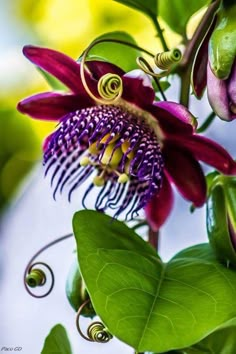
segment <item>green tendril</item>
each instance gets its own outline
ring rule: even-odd
[[[88,336],[92,341],[101,343],[105,343],[112,339],[112,335],[108,332],[104,325],[100,322],[93,322],[89,327],[87,331]]]
[[[45,274],[42,270],[38,269],[34,269],[27,275],[26,279],[26,282],[28,286],[33,288],[38,286],[42,286],[45,282],[46,278]]]
[[[152,53],[137,45],[126,41],[115,39],[110,39],[106,38],[106,39],[97,40],[91,43],[85,50],[81,58],[80,67],[80,74],[83,86],[89,96],[96,102],[102,104],[112,104],[121,97],[123,90],[122,79],[117,75],[109,73],[100,78],[98,85],[98,92],[101,97],[97,97],[90,89],[86,81],[85,74],[86,59],[90,50],[95,46],[101,43],[107,42],[114,43],[122,44],[141,51],[150,56],[154,59],[154,55]]]
[[[146,60],[146,59],[142,57],[138,57],[136,60],[137,64],[141,70],[145,72],[147,74],[152,76],[162,96],[163,100],[167,100],[165,95],[158,80],[159,79],[165,76],[166,76],[166,71],[162,73],[155,73],[150,65]]]
[[[105,100],[114,102],[114,100],[116,100],[121,97],[123,90],[123,85],[122,80],[120,76],[116,74],[115,74],[108,73],[104,75],[99,79],[97,87],[99,95]]]
[[[173,65],[178,63],[181,59],[182,58],[182,54],[180,50],[178,48],[174,48],[169,51],[163,52],[161,53],[157,53],[154,58],[155,65],[159,68],[163,70],[169,70]]]

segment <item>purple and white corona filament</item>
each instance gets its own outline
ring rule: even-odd
[[[109,208],[114,209],[115,218],[125,211],[127,219],[135,217],[139,210],[144,208],[148,221],[153,229],[157,230],[165,221],[173,206],[172,184],[174,184],[183,197],[197,206],[202,206],[206,198],[206,181],[199,160],[208,164],[226,174],[236,174],[236,163],[224,148],[211,140],[196,134],[196,121],[186,107],[173,102],[156,102],[150,78],[139,69],[128,73],[113,64],[102,61],[85,61],[84,57],[80,64],[60,52],[44,48],[25,46],[24,55],[43,70],[49,72],[70,89],[65,93],[51,92],[41,93],[25,99],[18,103],[19,111],[38,119],[59,121],[58,129],[46,139],[44,146],[44,161],[46,173],[51,172],[51,180],[54,187],[54,197],[66,188],[70,200],[72,193],[85,181],[89,179],[90,183],[82,199],[83,204],[91,191],[98,187],[95,208],[103,211]]]
[[[132,215],[145,206],[152,196],[159,192],[163,176],[163,160],[156,134],[145,121],[144,117],[136,117],[131,108],[129,112],[115,105],[99,105],[92,107],[81,109],[62,118],[59,129],[52,135],[45,152],[44,160],[47,170],[53,169],[52,180],[56,179],[55,195],[58,190],[62,191],[64,187],[69,185],[69,200],[73,191],[92,175],[92,182],[85,193],[83,200],[93,190],[94,186],[100,187],[95,206],[99,210],[104,210],[110,207],[116,210],[115,217],[125,210]]]

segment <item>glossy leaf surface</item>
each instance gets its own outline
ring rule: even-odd
[[[158,0],[158,13],[170,27],[174,31],[180,34],[185,36],[187,22],[192,15],[201,8],[210,2],[207,0],[190,1],[186,0],[181,1],[177,0],[165,1],[167,0]]]
[[[136,49],[130,47],[130,46],[119,43],[115,43],[110,41],[108,42],[104,42],[97,44],[89,51],[87,59],[96,60],[102,60],[110,62],[120,67],[125,71],[130,71],[137,68],[136,59],[139,55],[140,57],[140,52]],[[96,38],[93,42],[103,39],[108,39],[108,40],[112,39],[120,41],[124,41],[132,44],[136,44],[135,40],[128,33],[119,31],[112,32],[106,33]]]
[[[115,0],[115,1],[120,3],[137,10],[148,16],[152,18],[157,16],[157,0],[145,0],[147,1],[139,0]]]
[[[208,244],[199,245],[182,251],[166,264],[162,263],[151,247],[124,224],[105,215],[92,211],[82,211],[74,214],[73,225],[78,248],[78,258],[82,275],[96,311],[111,333],[140,352],[149,351],[161,353],[170,350],[188,347],[198,342],[231,319],[236,316],[235,300],[236,290],[236,273],[220,264],[216,259]]]
[[[41,354],[50,354],[54,353],[57,354],[61,353],[66,354],[72,354],[72,352],[69,340],[65,329],[61,324],[56,324],[51,330],[49,334],[46,338],[44,344]]]

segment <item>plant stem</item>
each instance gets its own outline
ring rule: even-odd
[[[152,230],[152,229],[149,225],[148,236],[148,240],[149,244],[151,244],[156,250],[157,251],[158,251],[159,243],[159,231],[156,232]]]
[[[192,67],[196,53],[212,22],[216,11],[218,8],[221,0],[216,0],[210,4],[199,25],[194,33],[192,38],[187,45],[184,53],[183,58],[179,66],[179,72],[181,79],[181,85],[180,102],[188,108],[189,100],[189,96],[190,82]]]
[[[160,39],[162,46],[164,51],[168,51],[169,50],[167,45],[163,34],[163,30],[162,30],[158,21],[156,17],[155,18],[153,15],[152,20],[157,31],[157,34]]]
[[[186,70],[186,71],[181,74],[181,82],[180,99],[180,103],[185,106],[188,107],[189,105],[189,101],[190,83],[191,73],[192,65],[189,65]]]
[[[214,119],[216,117],[215,112],[211,112],[209,115],[202,124],[197,130],[198,133],[202,133],[203,132],[210,126]]]

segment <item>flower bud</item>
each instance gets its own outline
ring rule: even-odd
[[[80,272],[77,260],[75,260],[72,264],[67,277],[66,286],[66,295],[69,302],[75,311],[78,311],[79,307],[87,300],[89,299],[89,296],[85,287],[85,285]],[[82,312],[81,310],[81,315],[85,317],[89,317],[92,318],[97,315],[96,314],[96,313],[92,306],[91,302],[88,303],[88,304],[84,306]]]
[[[209,195],[207,203],[207,229],[209,241],[218,259],[222,262],[236,266],[236,177],[229,177],[220,175],[214,178],[209,189]]]
[[[236,4],[232,6],[222,7],[218,13],[218,21],[210,39],[209,46],[209,54],[210,66],[213,73],[216,77],[222,80],[226,80],[230,75],[235,59],[236,55],[236,28],[235,24],[236,12]]]

